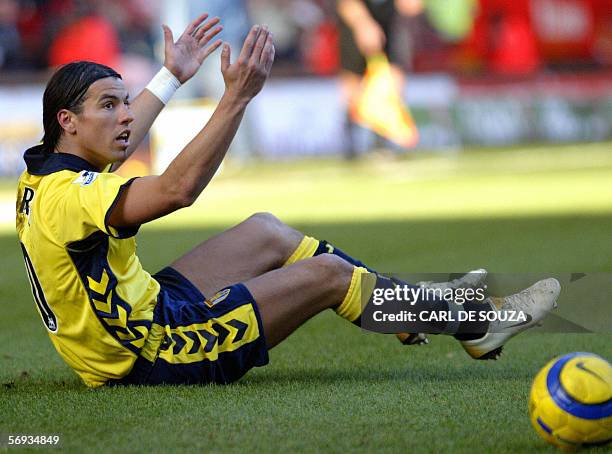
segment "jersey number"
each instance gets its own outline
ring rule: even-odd
[[[36,274],[31,260],[23,243],[20,242],[24,258],[26,269],[31,286],[32,294],[37,305],[44,324],[53,333],[57,332],[57,320],[55,315],[52,311],[47,302],[40,282]]]

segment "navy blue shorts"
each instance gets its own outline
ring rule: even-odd
[[[108,385],[125,384],[143,384],[147,385],[170,384],[202,384],[213,383],[226,384],[237,380],[253,367],[266,365],[269,360],[261,319],[256,303],[247,288],[241,283],[227,287],[208,299],[187,279],[171,267],[167,267],[153,276],[159,283],[161,288],[154,314],[152,326],[146,343],[131,372],[121,379],[110,381]]]

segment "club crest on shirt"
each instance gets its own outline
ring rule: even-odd
[[[205,304],[211,307],[221,302],[226,299],[230,292],[230,289],[225,289],[215,294],[212,298],[208,299],[205,300]]]
[[[89,185],[94,182],[97,177],[99,174],[98,172],[84,171],[82,171],[79,175],[72,183],[75,184],[80,184],[80,186],[85,186]]]

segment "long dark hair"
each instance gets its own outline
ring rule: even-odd
[[[87,61],[78,61],[64,65],[57,70],[47,84],[43,97],[43,122],[44,132],[43,143],[46,154],[53,152],[62,134],[62,129],[57,120],[57,113],[64,108],[77,114],[81,112],[86,93],[90,86],[96,81],[103,78],[110,77],[121,79],[121,75],[111,68],[104,65]]]

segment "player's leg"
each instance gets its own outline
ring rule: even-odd
[[[267,350],[280,342],[311,317],[328,308],[333,308],[338,315],[359,327],[367,318],[368,305],[361,304],[377,289],[392,288],[395,284],[388,279],[369,273],[364,269],[350,265],[345,260],[330,254],[324,254],[271,272],[226,289],[215,299],[203,303],[199,291],[189,282],[177,276],[169,276],[155,314],[152,328],[156,334],[148,336],[154,346],[139,358],[139,367],[117,383],[124,384],[157,384],[229,383],[242,377],[250,368],[267,364],[268,360]],[[516,325],[500,324],[484,333],[482,340],[464,346],[473,357],[482,358],[492,352],[497,353],[508,339],[542,319],[550,309],[558,293],[558,282],[549,278],[518,294],[491,302],[491,307],[497,306],[496,310],[526,310],[532,319],[527,323]],[[447,301],[416,301],[414,311],[448,310],[454,303]],[[453,330],[438,322],[429,322],[426,331],[450,334],[459,326],[454,325]]]
[[[203,303],[201,293],[189,282],[173,276],[165,286],[160,308],[156,313],[154,323],[166,336],[150,374],[130,376],[126,383],[228,383],[238,379],[252,367],[265,365],[267,361],[267,349],[276,345],[311,317],[328,308],[333,308],[338,315],[360,327],[368,318],[368,304],[363,305],[373,294],[375,288],[385,289],[394,288],[396,283],[387,278],[370,273],[333,254],[320,255],[261,275],[241,284],[235,284],[221,292],[218,297]],[[529,323],[488,325],[469,322],[449,324],[436,321],[425,322],[423,331],[454,335],[461,332],[479,332],[481,339],[464,345],[469,354],[476,358],[490,357],[489,353],[497,353],[508,339],[541,320],[548,312],[558,293],[558,283],[552,279],[541,282],[519,294],[493,301],[488,305],[479,305],[484,310],[523,310],[531,316]],[[460,306],[451,301],[435,300],[418,300],[412,306],[416,312],[442,312],[481,309],[466,303]]]
[[[306,236],[300,232],[288,226],[271,214],[267,213],[257,213],[236,226],[205,241],[172,263],[171,267],[178,271],[197,287],[204,295],[209,296],[224,287],[239,282],[244,282],[272,270],[295,263],[299,261],[326,253],[337,255],[353,265],[374,271],[363,263],[331,245],[330,243]]]
[[[328,253],[335,255],[352,265],[374,272],[370,267],[327,242],[306,236],[283,223],[272,215],[264,212],[252,216],[240,224],[204,242],[174,262],[171,266],[197,287],[204,295],[209,297],[219,290],[237,282],[244,282],[275,269],[293,264],[302,260]],[[427,342],[425,335],[416,334],[398,334],[399,340],[405,344],[418,344]],[[472,340],[478,336],[473,334],[468,334],[460,340]],[[396,284],[406,285],[400,281]]]
[[[358,317],[361,307],[361,286],[357,287],[357,280],[366,270],[357,268],[336,256],[329,254],[324,254],[286,267],[271,271],[244,283],[251,293],[260,312],[267,344],[269,348],[275,346],[310,318],[328,308],[335,308],[337,313],[350,321]]]
[[[117,382],[123,384],[163,384],[230,383],[240,378],[252,367],[265,366],[268,362],[268,349],[276,345],[309,318],[328,308],[334,308],[338,314],[351,321],[358,316],[357,310],[360,306],[360,285],[355,285],[360,275],[366,272],[333,255],[326,254],[280,269],[269,272],[248,281],[229,286],[210,299],[202,302],[203,296],[193,284],[171,270],[163,270],[156,275],[163,287],[155,313],[149,343],[135,370]]]
[[[344,107],[345,107],[343,128],[344,138],[344,143],[343,154],[346,159],[353,159],[358,156],[359,136],[359,127],[354,121],[352,111],[356,108],[357,102],[362,91],[362,76],[347,70],[342,70],[339,75],[340,89]]]
[[[366,62],[359,50],[355,41],[352,30],[347,24],[340,20],[338,25],[339,27],[339,41],[340,72],[339,76],[341,94],[345,111],[345,121],[344,125],[345,139],[345,147],[343,151],[345,158],[352,159],[357,156],[356,139],[358,128],[351,116],[351,110],[355,105],[362,90],[362,79],[366,66]]]
[[[380,311],[380,305],[366,304],[376,290],[394,289],[397,284],[388,278],[370,273],[366,269],[350,265],[347,261],[330,254],[325,254],[264,274],[245,283],[260,311],[268,347],[275,346],[307,320],[327,308],[334,308],[337,314],[358,326],[370,329],[374,311]],[[407,305],[405,300],[385,301],[387,309],[391,303],[396,305],[392,313],[408,310],[414,312],[416,322],[407,322],[406,331],[437,333],[459,337],[465,349],[472,357],[480,359],[496,359],[505,343],[512,337],[540,322],[555,306],[560,290],[559,282],[554,279],[544,279],[519,293],[505,297],[487,299],[484,303],[470,302],[458,304],[451,300],[422,297]],[[423,313],[454,314],[449,320],[423,319],[419,316]],[[522,313],[525,318],[517,323],[506,315]],[[497,321],[489,321],[487,317],[491,312],[497,315]],[[462,312],[475,314],[475,318],[462,316]],[[466,333],[473,335],[469,340],[465,340]]]
[[[327,242],[306,236],[288,226],[269,213],[258,213],[232,228],[205,241],[171,264],[173,268],[184,276],[206,296],[211,296],[219,290],[237,282],[244,282],[275,269],[326,253],[331,253],[343,259],[352,265],[374,272],[371,268]],[[427,337],[415,334],[397,336],[403,344],[425,343]]]
[[[324,240],[319,240],[305,235],[298,246],[285,263],[286,266],[311,257],[315,257],[321,254],[328,253],[338,256],[356,267],[364,268],[373,273],[377,272],[362,262],[354,258],[328,242]],[[429,343],[426,334],[415,332],[410,333],[400,333],[396,335],[397,339],[404,345],[420,345]],[[472,279],[468,279],[466,284],[471,285]],[[400,285],[406,284],[401,281],[395,282]],[[462,282],[457,281],[456,284],[461,284]]]
[[[236,226],[205,241],[172,263],[171,267],[178,271],[190,281],[206,296],[210,296],[220,289],[238,282],[243,282],[282,266],[298,247],[304,235],[283,223],[271,214],[265,213],[257,213]]]
[[[325,253],[321,253],[259,276],[244,283],[251,293],[261,315],[268,348],[276,345],[311,317],[328,308],[334,308],[337,314],[360,327],[362,312],[375,287],[381,289],[394,288],[398,282],[374,273],[369,273],[366,268],[350,264],[351,257]],[[475,337],[482,337],[487,331],[489,323],[459,323],[449,327],[446,322],[425,322],[422,327],[428,332],[454,335],[458,333],[478,333]],[[424,300],[415,301],[414,308],[415,312],[425,311],[448,312],[452,307],[455,311],[480,309],[490,310],[489,306],[477,305],[471,302],[460,305],[444,300]],[[327,242],[316,242],[329,252]],[[316,240],[306,237],[303,242],[311,242]],[[329,248],[337,253],[337,249]]]

